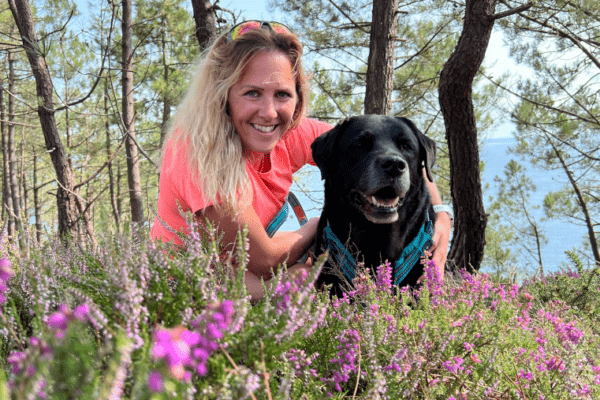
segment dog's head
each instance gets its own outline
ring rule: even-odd
[[[422,164],[425,166],[427,177],[431,180],[431,170],[436,158],[435,142],[421,133],[411,121],[405,118],[374,115],[367,115],[345,119],[316,139],[312,145],[313,158],[328,186],[334,190],[342,206],[347,206],[362,213],[368,221],[379,224],[389,224],[398,220],[398,211],[411,189],[422,177]]]

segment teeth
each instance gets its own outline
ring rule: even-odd
[[[270,133],[274,131],[277,126],[278,125],[268,126],[264,126],[253,124],[252,125],[253,127],[258,130],[264,133]]]
[[[393,208],[397,207],[400,199],[399,196],[392,200],[379,200],[374,196],[370,196],[366,198],[369,202],[375,206],[385,208]]]

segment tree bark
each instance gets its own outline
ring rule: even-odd
[[[477,129],[472,98],[472,86],[473,80],[484,58],[494,23],[495,0],[466,0],[463,30],[454,51],[444,66],[440,76],[439,89],[439,101],[444,118],[449,152],[450,168],[450,186],[455,216],[455,226],[454,235],[448,257],[448,269],[453,270],[465,268],[469,272],[479,270],[484,253],[487,218],[484,207],[480,175]]]
[[[125,143],[127,158],[128,180],[130,203],[133,224],[144,224],[143,198],[141,188],[141,181],[139,169],[139,160],[138,151],[135,139],[133,84],[133,59],[132,0],[123,0],[122,34],[122,115],[125,135],[127,135]]]
[[[32,145],[33,159],[33,190],[34,212],[36,233],[35,237],[38,245],[41,243],[42,237],[41,205],[40,196],[39,192],[40,192],[41,187],[38,186],[38,176],[37,157],[38,157],[35,145]]]
[[[160,141],[161,149],[164,142],[164,140],[167,134],[168,125],[171,115],[171,100],[170,102],[171,97],[168,89],[163,91],[162,97],[163,105],[161,127],[161,134]],[[165,36],[166,29],[163,29],[162,32],[160,45],[161,45],[162,60],[163,68],[163,77],[165,81],[165,87],[168,88],[170,87],[169,81],[170,75],[170,70],[167,55],[167,39]]]
[[[18,239],[21,251],[24,251],[26,247],[23,224],[23,219],[21,215],[21,205],[20,190],[17,175],[17,159],[15,149],[15,126],[13,123],[15,118],[14,111],[14,98],[11,94],[8,99],[8,137],[7,144],[8,148],[9,170],[8,169],[12,207],[12,211],[14,220],[15,230],[18,235]],[[8,87],[9,93],[15,94],[14,81],[15,83],[14,64],[13,53],[9,51],[8,55],[9,73]]]
[[[201,51],[207,48],[216,38],[216,14],[212,4],[211,4],[210,0],[191,0],[193,10],[193,14],[196,27],[196,31],[195,32]]]
[[[112,161],[110,161],[107,167],[108,171],[109,179],[109,185],[111,204],[114,219],[116,224],[117,232],[120,232],[120,217],[119,210],[117,203],[115,184]],[[108,117],[105,120],[106,144],[107,159],[111,159],[111,148],[110,121]],[[104,89],[105,90],[104,101],[104,108],[106,116],[110,115],[109,112],[109,97],[108,84],[106,81]]]
[[[75,204],[74,175],[68,163],[66,154],[59,135],[54,115],[53,88],[51,77],[43,55],[40,50],[34,25],[32,13],[27,0],[8,0],[10,8],[19,31],[36,83],[36,88],[38,99],[38,106],[37,110],[45,140],[46,148],[51,157],[56,174],[58,184],[57,193],[58,219],[58,231],[60,236],[64,238],[70,236],[73,225],[77,219],[77,212]]]
[[[4,86],[4,82],[0,75],[0,131],[2,139],[3,172],[2,175],[3,194],[2,205],[2,210],[0,213],[0,217],[7,225],[8,237],[14,237],[14,221],[12,215],[12,196],[10,192],[10,187],[9,172],[8,139],[5,105],[4,100],[4,95],[5,91]]]
[[[397,32],[397,18],[398,0],[382,0],[373,2],[371,29],[366,84],[366,89],[364,105],[366,114],[373,114],[390,115],[392,107],[392,97],[394,70],[394,56],[395,40]]]

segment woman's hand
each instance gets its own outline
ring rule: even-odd
[[[432,259],[438,268],[440,279],[443,281],[445,265],[447,258],[448,247],[450,238],[450,232],[452,228],[452,222],[449,216],[446,212],[438,212],[436,215],[436,220],[434,228],[433,244],[429,250],[432,254]],[[428,180],[425,173],[424,168],[423,173],[426,178],[425,179],[433,205],[439,205],[443,203],[437,187],[435,183]],[[423,278],[421,277],[419,281]]]
[[[448,248],[452,223],[449,216],[446,212],[439,212],[436,219],[433,238],[433,244],[429,250],[432,254],[432,259],[438,268],[441,280],[443,281],[445,264],[447,259]]]

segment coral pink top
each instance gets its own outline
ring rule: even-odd
[[[283,205],[289,192],[292,182],[292,175],[306,164],[315,165],[312,156],[311,145],[314,139],[332,127],[328,124],[311,119],[305,118],[297,128],[286,133],[266,159],[261,165],[254,165],[246,160],[246,170],[253,189],[253,207],[265,228]],[[194,183],[188,168],[185,149],[179,147],[175,149],[172,142],[168,142],[164,153],[159,184],[158,215],[154,222],[151,232],[152,239],[160,238],[165,242],[172,241],[176,244],[181,245],[181,241],[176,234],[168,231],[158,219],[162,219],[172,230],[185,232],[187,226],[184,218],[180,214],[177,203],[179,203],[184,212],[190,212],[194,213],[211,205],[204,199],[199,187]]]

